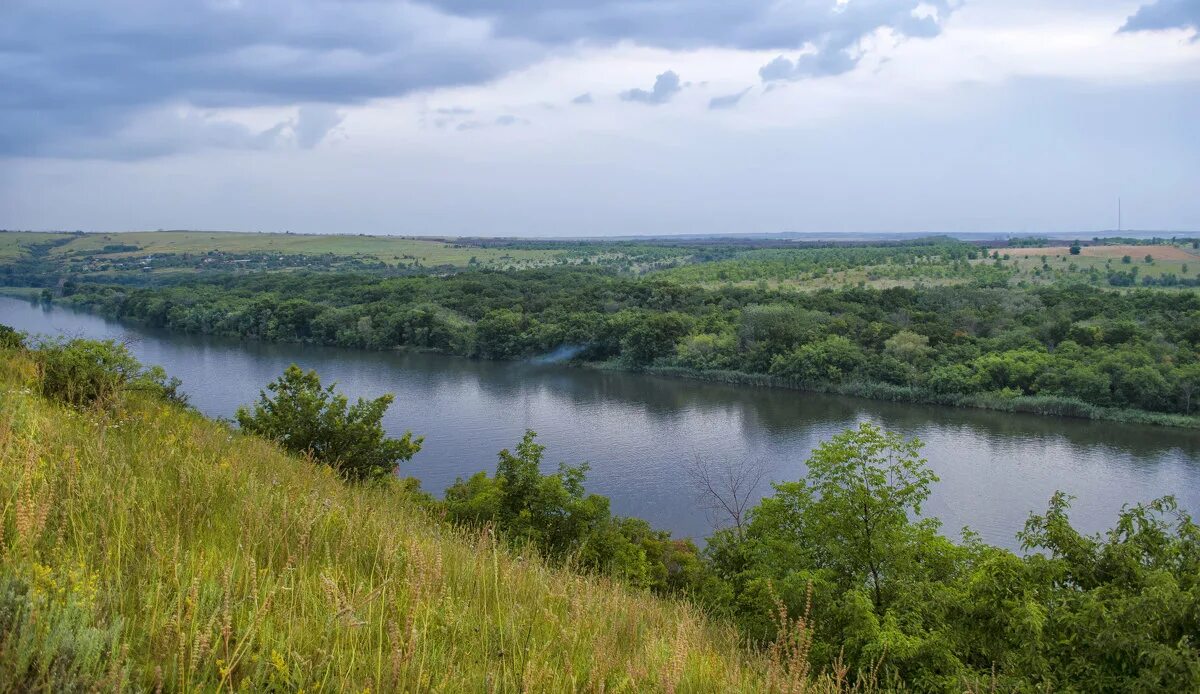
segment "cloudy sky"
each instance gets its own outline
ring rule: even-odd
[[[1009,232],[1113,229],[1118,196],[1123,200],[1127,228],[1200,230],[1200,0],[425,0],[1,0],[0,5],[0,228],[115,230],[177,228],[415,234],[563,236],[648,233],[966,231]]]

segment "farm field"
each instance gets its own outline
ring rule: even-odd
[[[1088,258],[1119,259],[1125,255],[1137,257],[1150,253],[1157,259],[1168,260],[1194,260],[1198,257],[1196,253],[1177,245],[1169,244],[1147,246],[1143,245],[1105,245],[1081,246],[1079,257]],[[1038,257],[1042,255],[1069,256],[1069,246],[1055,246],[1036,248],[1012,248],[1001,251],[1013,257]]]
[[[1128,244],[1082,246],[1078,255],[1071,255],[1068,246],[996,249],[992,253],[1000,253],[1002,266],[1012,268],[1018,280],[1044,282],[1064,276],[1094,271],[1106,275],[1113,272],[1137,272],[1138,277],[1160,278],[1169,275],[1184,279],[1194,279],[1200,271],[1200,253],[1189,246],[1165,244],[1137,245]]]

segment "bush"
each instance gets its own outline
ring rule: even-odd
[[[144,368],[124,345],[111,340],[102,341],[83,339],[61,340],[43,340],[34,352],[43,395],[61,401],[78,408],[96,405],[107,405],[120,393],[127,390],[139,390],[146,391],[180,405],[186,404],[186,396],[179,391],[180,380],[169,378],[161,367],[155,366]]]
[[[140,365],[124,345],[109,340],[101,341],[76,339],[46,341],[40,344],[36,356],[43,395],[79,407],[108,403],[131,381],[138,376],[141,370]]]
[[[334,468],[346,479],[356,481],[380,478],[394,473],[399,462],[410,460],[420,449],[424,439],[407,432],[399,439],[387,438],[380,420],[394,398],[390,393],[370,401],[361,398],[351,407],[344,395],[335,393],[335,383],[323,389],[316,371],[305,372],[293,363],[276,382],[267,385],[273,397],[262,391],[252,411],[244,407],[237,409],[236,420],[243,430],[275,441],[287,450],[307,455]]]
[[[24,347],[24,334],[4,324],[0,324],[0,349],[19,349]]]

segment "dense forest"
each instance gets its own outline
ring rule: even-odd
[[[682,281],[677,275],[692,266],[637,276],[606,268],[568,266],[516,271],[476,270],[443,275],[385,278],[364,274],[260,273],[187,280],[145,289],[82,281],[61,286],[63,300],[110,316],[189,333],[382,349],[408,348],[490,359],[524,359],[548,355],[630,369],[652,369],[684,375],[842,392],[880,398],[981,406],[1090,417],[1115,417],[1189,425],[1200,390],[1200,296],[1190,291],[1114,290],[1065,281],[1043,286],[1014,286],[973,269],[971,281],[951,285],[851,286],[797,292],[756,283],[707,285]],[[824,249],[824,264],[876,249]],[[694,267],[719,269],[724,261]]]
[[[838,691],[1191,691],[1200,680],[1200,529],[1169,497],[1124,509],[1112,531],[1084,536],[1069,523],[1070,498],[1057,494],[1018,536],[1025,554],[986,545],[968,530],[954,542],[921,509],[938,480],[921,455],[922,443],[865,423],[836,435],[815,448],[800,479],[779,481],[761,502],[743,507],[735,489],[716,483],[705,488],[731,512],[704,548],[610,512],[608,499],[585,491],[587,467],[566,465],[547,475],[534,431],[498,455],[495,472],[458,480],[439,501],[394,476],[424,444],[418,435],[387,439],[380,422],[390,397],[353,402],[294,365],[237,414],[241,437],[189,415],[165,373],[140,366],[119,343],[59,339],[26,346],[24,336],[0,327],[7,412],[0,420],[0,452],[17,508],[3,510],[0,635],[15,647],[0,649],[0,673],[14,682],[84,686],[119,680],[162,682],[163,667],[150,668],[158,644],[168,644],[170,681],[276,688],[297,687],[334,662],[340,678],[425,684],[403,652],[416,647],[442,668],[465,667],[464,677],[497,677],[510,690],[532,659],[581,669],[597,688],[617,687],[622,669],[643,688],[672,690],[691,672],[690,691]],[[589,644],[552,648],[527,636],[564,622],[543,572],[521,568],[544,560],[558,571],[608,579],[625,589],[667,599],[644,615],[684,602],[707,612],[712,635],[732,624],[738,633],[721,645],[677,637],[669,650],[708,649],[653,678],[612,660],[588,661]],[[587,631],[604,653],[647,647],[643,661],[661,663],[662,651],[646,645],[646,626],[627,620],[618,637]],[[96,533],[131,548],[178,533],[192,538],[161,549],[150,542],[147,561],[97,546]],[[71,440],[44,451],[38,421],[61,418]],[[633,603],[624,594],[563,578],[623,611]],[[414,624],[413,604],[427,603],[419,641],[387,620]],[[539,599],[552,605],[517,622],[496,622],[500,610],[521,612]],[[102,466],[73,482],[71,449]],[[208,558],[190,555],[187,570],[177,557],[195,546],[225,548]],[[283,460],[264,451],[259,436],[300,457]],[[344,479],[345,493],[328,487],[333,475],[313,475],[314,464]],[[411,520],[415,508],[431,520],[445,530],[423,529]],[[596,615],[568,617],[568,624],[596,630]],[[30,467],[27,448],[55,462]],[[444,647],[453,636],[465,651],[448,656]],[[499,596],[515,590],[526,598],[501,605]],[[99,507],[113,508],[121,523],[107,523]],[[378,594],[391,596],[376,610],[364,607]],[[326,641],[341,645],[324,658],[316,658]],[[156,579],[143,584],[120,579],[124,573]],[[476,549],[454,543],[458,537],[477,537]],[[442,571],[442,549],[452,553],[453,567]],[[237,575],[222,563],[227,554],[238,561]],[[513,553],[500,560],[494,537]],[[398,527],[395,505],[411,519]],[[363,664],[348,644],[371,654]],[[413,531],[425,537],[425,548],[412,544]],[[230,514],[258,521],[239,526]],[[684,610],[681,624],[698,621]]]

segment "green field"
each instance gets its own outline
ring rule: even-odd
[[[365,258],[392,264],[415,260],[426,266],[451,265],[465,267],[473,257],[481,264],[507,267],[535,265],[555,260],[561,254],[550,250],[528,250],[474,247],[441,240],[403,237],[355,235],[316,235],[234,232],[169,231],[94,233],[79,235],[68,243],[55,248],[51,254],[58,257],[83,256],[100,256],[116,258],[150,254],[204,254],[211,251],[231,254],[276,253],[286,255],[326,255]],[[104,248],[113,246],[137,246],[137,251],[125,250],[105,253]]]
[[[0,261],[11,261],[26,255],[30,247],[42,244],[51,243],[69,237],[69,234],[53,233],[25,232],[12,231],[0,233]]]

